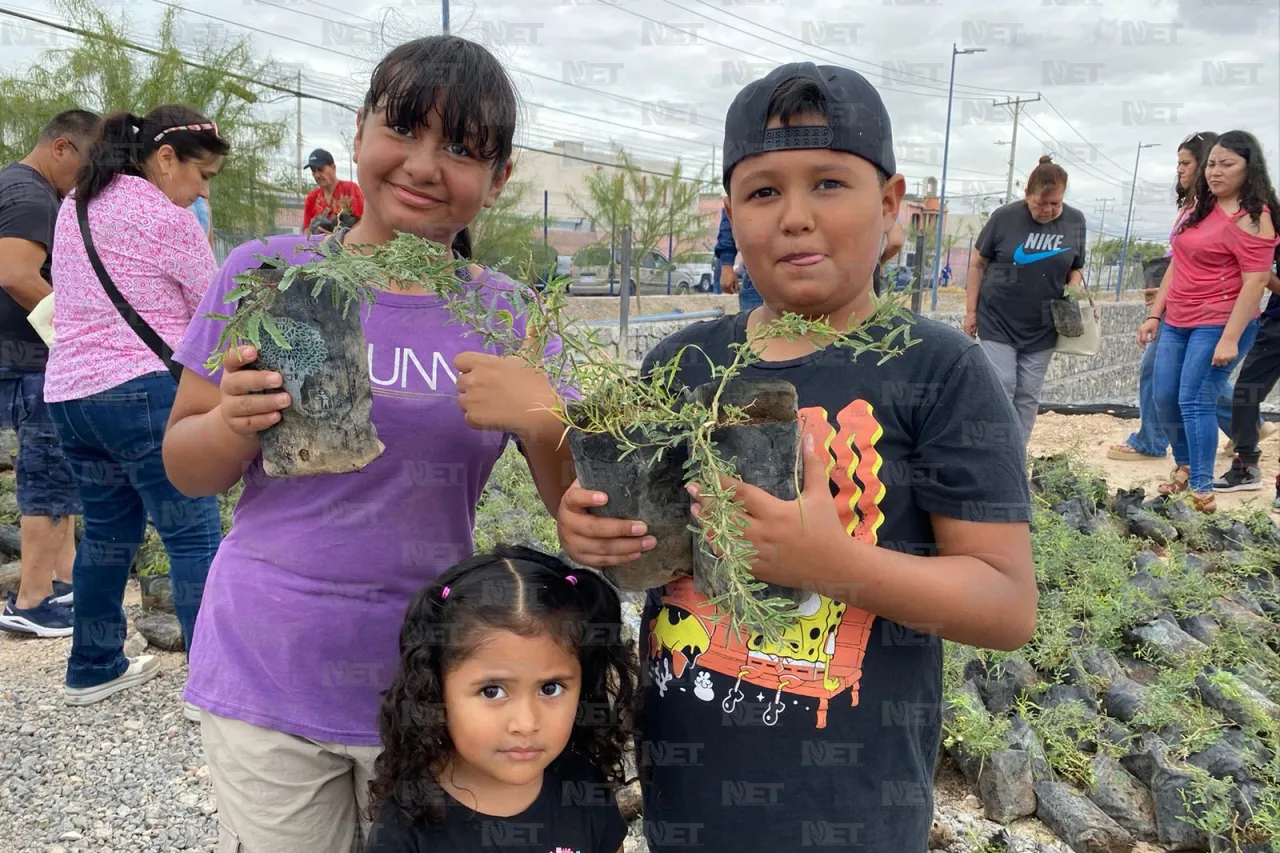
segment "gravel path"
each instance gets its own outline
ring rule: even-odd
[[[181,694],[186,672],[184,655],[160,652],[162,671],[154,680],[86,708],[67,707],[61,700],[70,639],[27,639],[0,631],[0,826],[0,850],[27,853],[156,853],[172,851],[214,851],[216,844],[215,805],[200,742],[199,727],[183,718]],[[132,581],[125,605],[131,619],[138,614],[136,583]]]

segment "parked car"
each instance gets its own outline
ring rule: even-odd
[[[671,263],[663,253],[655,249],[641,255],[637,263],[634,255],[631,282],[632,293],[637,291],[642,295],[673,295],[710,291],[712,270],[697,263]],[[621,251],[615,254],[612,281],[609,275],[608,250],[605,246],[602,258],[598,246],[583,249],[574,259],[576,270],[569,291],[571,295],[617,295],[621,293]],[[668,284],[668,270],[671,274]]]

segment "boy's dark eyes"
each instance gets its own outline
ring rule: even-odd
[[[452,142],[445,146],[446,150],[457,156],[467,157],[471,157],[471,151],[463,142]]]
[[[820,179],[815,184],[814,188],[826,190],[840,188],[846,186],[845,182],[835,179]],[[776,189],[772,187],[762,187],[750,193],[747,198],[752,198],[763,197],[763,193],[777,193]]]

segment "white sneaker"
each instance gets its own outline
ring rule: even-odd
[[[202,709],[184,700],[183,707],[183,716],[189,721],[199,724],[201,720]]]
[[[75,706],[83,706],[98,702],[128,688],[145,683],[160,673],[160,660],[153,655],[142,655],[130,661],[128,669],[123,674],[109,682],[86,688],[65,688],[64,703]]]

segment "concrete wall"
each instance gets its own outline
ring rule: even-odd
[[[1042,393],[1042,402],[1048,404],[1097,404],[1136,405],[1138,376],[1142,353],[1136,343],[1136,331],[1146,314],[1146,306],[1141,303],[1098,302],[1102,314],[1103,334],[1101,351],[1093,357],[1056,355],[1051,363]],[[627,359],[637,364],[649,350],[666,336],[687,325],[689,321],[633,324],[629,327]],[[939,313],[933,318],[956,328],[961,328],[963,315],[959,313]],[[605,326],[598,329],[602,340],[616,346],[617,326]],[[1264,403],[1263,409],[1270,412],[1280,411],[1280,387]]]

